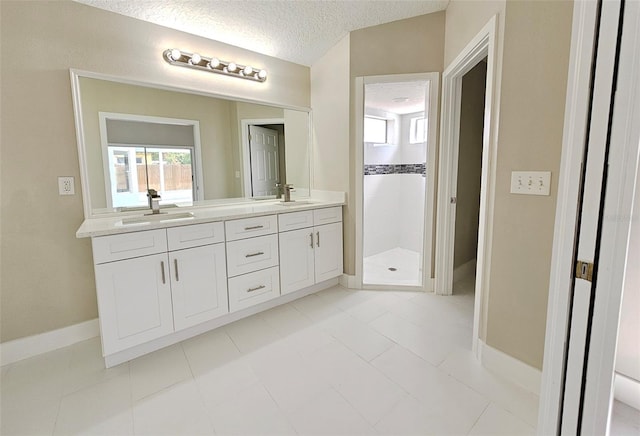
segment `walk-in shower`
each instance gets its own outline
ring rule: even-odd
[[[422,287],[425,243],[425,207],[427,175],[427,150],[429,134],[429,80],[412,80],[364,84],[363,157],[363,180],[362,279],[363,285],[381,285]]]

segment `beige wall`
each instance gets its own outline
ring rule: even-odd
[[[355,134],[355,78],[361,76],[369,76],[443,71],[445,12],[437,12],[355,31],[351,33],[350,52],[350,81],[351,87],[349,109],[350,128],[349,133],[349,190],[347,211],[351,219],[345,223],[345,255],[344,264],[346,274],[355,274],[355,170]]]
[[[494,15],[498,15],[498,52],[502,52],[501,43],[501,39],[504,32],[504,15],[506,0],[451,0],[446,10],[446,20],[444,54],[444,64],[446,69],[456,57]]]
[[[0,230],[2,263],[0,272],[1,300],[0,325],[2,342],[67,326],[97,317],[97,312],[90,240],[76,240],[75,233],[83,219],[83,212],[69,74],[69,68],[88,70],[138,80],[293,106],[309,107],[309,68],[166,28],[68,1],[2,1],[0,29],[1,62],[1,193]],[[178,47],[268,69],[269,77],[265,83],[253,82],[170,66],[160,56],[167,47]],[[77,192],[76,196],[57,196],[57,176],[75,176]]]
[[[561,152],[563,120],[572,19],[572,3],[568,1],[511,1],[451,0],[446,12],[445,62],[448,66],[460,52],[493,16],[497,14],[497,65],[494,94],[493,127],[498,127],[494,219],[488,244],[492,251],[487,293],[484,297],[481,331],[480,336],[487,344],[536,368],[542,368],[548,290],[556,197],[556,185]],[[532,197],[509,194],[511,170],[552,170],[552,191],[550,197]]]
[[[456,212],[454,252],[454,269],[476,258],[478,234],[480,197],[485,95],[487,66],[486,62],[481,62],[463,76],[460,121],[458,168],[456,199]]]
[[[322,190],[330,190],[347,192],[348,200],[352,200],[349,176],[350,172],[349,139],[349,95],[350,91],[349,74],[350,38],[348,34],[311,67],[311,106],[313,110],[313,151],[312,188]],[[348,271],[348,260],[353,258],[353,243],[349,243],[347,236],[349,229],[353,227],[355,211],[351,208],[343,208],[343,223],[345,239],[344,249],[345,253],[345,271]]]
[[[486,343],[536,368],[542,367],[557,187],[556,183],[560,161],[572,18],[572,2],[510,1],[506,6],[498,143],[492,249],[486,330]],[[518,170],[547,170],[552,172],[551,196],[525,196],[509,194],[511,172]]]

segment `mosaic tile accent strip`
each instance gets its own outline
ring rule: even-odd
[[[364,165],[364,175],[375,175],[398,174],[415,174],[426,175],[426,162],[421,164],[380,164]]]

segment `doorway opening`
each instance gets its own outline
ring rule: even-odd
[[[483,311],[483,290],[487,288],[488,272],[490,265],[491,249],[492,213],[494,201],[495,165],[497,150],[497,127],[492,114],[497,108],[495,89],[499,89],[499,83],[495,74],[497,61],[496,54],[497,17],[493,16],[443,72],[442,117],[438,169],[438,182],[435,257],[434,262],[435,271],[434,292],[441,295],[450,295],[454,293],[454,269],[456,250],[456,233],[467,232],[470,243],[466,249],[458,252],[457,278],[467,276],[467,281],[457,280],[469,292],[473,289],[474,300],[472,346],[473,352],[480,358],[480,339],[484,320]],[[484,92],[482,107],[483,117],[481,122],[478,108],[472,111],[475,128],[470,130],[474,139],[471,143],[472,152],[461,151],[461,133],[465,138],[466,124],[461,121],[469,106],[463,107],[463,79],[469,85],[475,81],[476,92],[469,94],[469,86],[464,87],[468,95],[476,94],[476,100]],[[464,165],[468,154],[476,157],[469,162],[480,172],[480,182],[477,186],[477,173],[473,178],[474,189],[470,189],[471,183],[467,183],[467,175],[459,164]],[[457,213],[459,192],[461,188],[460,208],[474,210],[463,218],[463,212]],[[475,261],[460,253],[475,251]],[[477,153],[481,153],[479,169]],[[479,82],[484,82],[484,89],[480,89]],[[477,144],[479,132],[482,144]],[[462,161],[458,158],[463,152]],[[477,123],[482,125],[481,131]]]
[[[484,117],[486,94],[487,62],[485,57],[462,77],[462,88],[460,104],[460,124],[459,128],[457,174],[455,204],[455,234],[453,252],[453,280],[452,293],[458,295],[474,294],[475,292],[481,188]]]
[[[371,289],[379,288],[390,289],[431,290],[431,273],[434,191],[435,147],[437,120],[438,73],[374,76],[357,78],[357,93],[358,107],[356,131],[357,155],[357,196],[359,200],[355,218],[362,226],[356,226],[356,255],[358,262],[356,269],[357,282],[361,287]]]

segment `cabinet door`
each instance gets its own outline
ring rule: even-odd
[[[280,278],[281,294],[289,293],[314,284],[314,264],[313,231],[312,227],[298,230],[280,233],[279,235],[280,255]]]
[[[342,222],[335,223],[314,227],[315,249],[315,282],[318,283],[328,279],[340,276],[343,272],[343,255],[342,232]]]
[[[173,300],[173,311],[175,330],[180,330],[215,318],[229,312],[228,307],[226,265],[224,244],[216,244],[171,252],[169,253],[171,277],[171,289]]]
[[[173,332],[173,325],[167,253],[159,254],[97,265],[95,271],[101,330],[104,354],[108,355],[152,340]]]

